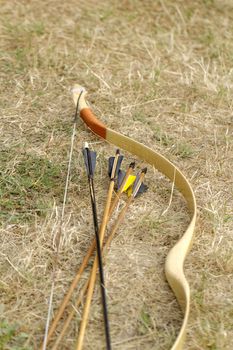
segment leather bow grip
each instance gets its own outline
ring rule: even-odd
[[[73,95],[73,99],[76,106],[78,102],[79,104],[78,108],[80,113],[80,116],[86,125],[96,134],[105,139],[106,139],[106,126],[100,121],[97,118],[92,111],[88,106],[85,100],[85,95],[86,97],[87,91],[83,87],[79,85],[75,85],[72,91]]]

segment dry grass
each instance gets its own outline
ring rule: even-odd
[[[229,350],[233,348],[233,257],[233,214],[232,141],[233,107],[232,103],[233,83],[233,6],[231,0],[159,1],[140,0],[108,1],[5,1],[1,2],[0,26],[1,106],[0,202],[1,206],[0,251],[0,310],[1,314],[0,349],[37,349],[43,337],[51,280],[51,268],[53,253],[52,241],[58,227],[60,215],[74,110],[69,90],[75,82],[86,86],[90,93],[89,99],[98,116],[110,126],[159,150],[177,164],[191,180],[198,200],[199,216],[194,247],[186,262],[186,272],[192,288],[192,309],[186,345],[187,349]],[[188,217],[182,198],[175,192],[172,205],[166,215],[160,216],[169,203],[171,185],[162,176],[149,169],[147,181],[151,190],[134,204],[125,223],[113,243],[106,262],[106,276],[110,309],[110,319],[114,349],[170,349],[181,323],[182,314],[165,280],[163,270],[165,255],[185,229]],[[98,152],[98,168],[96,176],[99,210],[101,215],[106,193],[106,170],[107,158],[115,149],[99,141],[80,123],[78,130],[69,196],[63,228],[65,233],[60,256],[59,275],[55,290],[54,310],[59,303],[84,255],[93,231],[85,174],[80,149],[84,141],[89,141]],[[104,343],[99,290],[95,295],[84,349],[103,349]],[[76,318],[60,349],[71,349],[75,341],[81,313],[78,309]],[[132,160],[129,155],[125,164]]]

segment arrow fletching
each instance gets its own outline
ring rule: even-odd
[[[133,196],[136,197],[141,194],[147,191],[148,190],[148,186],[143,183],[144,178],[146,173],[147,173],[147,168],[143,168],[139,176],[138,174],[137,176],[133,186],[132,193]]]
[[[134,181],[132,185],[125,191],[129,197],[130,196],[132,195],[135,197],[136,197],[141,194],[147,191],[148,190],[148,186],[143,183],[143,180],[147,171],[147,168],[143,168],[145,169],[142,169],[141,173],[136,176],[134,176]]]
[[[141,194],[145,193],[148,189],[148,186],[143,183],[141,183],[141,184],[138,191],[137,192],[135,196],[136,197]]]
[[[124,187],[123,192],[127,192],[130,188],[132,188],[134,183],[136,179],[136,176],[134,175],[129,175],[129,176],[126,182]]]
[[[89,143],[85,143],[82,151],[86,168],[87,173],[88,177],[93,177],[94,175],[96,164],[96,152],[90,150],[88,144]]]
[[[120,169],[118,173],[117,180],[117,189],[118,191],[124,179],[126,172]]]
[[[127,173],[126,172],[120,169],[118,173],[117,182],[117,190],[119,190],[122,185],[124,180],[125,180],[126,174],[127,174],[127,179],[124,185],[122,192],[125,192],[133,183],[135,179],[135,176],[131,175],[128,175],[128,173],[131,168],[132,171],[135,167],[135,162],[131,162],[133,163],[130,163]]]
[[[110,157],[108,163],[108,174],[111,179],[114,179],[119,176],[118,175],[120,170],[121,164],[123,160],[124,157],[121,155],[119,155],[119,150],[116,151],[116,155],[115,157]],[[118,156],[117,163],[115,167],[115,169],[113,169],[114,163],[116,157],[117,156]],[[114,171],[114,175],[113,173]]]

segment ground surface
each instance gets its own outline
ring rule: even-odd
[[[53,238],[59,227],[74,111],[70,90],[75,82],[85,86],[89,91],[89,100],[98,116],[110,126],[160,151],[181,168],[190,180],[197,196],[199,216],[193,249],[186,262],[186,273],[191,286],[192,302],[186,345],[186,349],[229,350],[233,348],[233,238],[233,181],[232,172],[233,148],[232,144],[233,120],[233,1],[202,0],[198,1],[60,1],[13,1],[1,1],[0,20],[1,104],[0,201],[1,210],[0,247],[0,349],[38,349],[43,337],[51,285],[51,267],[53,259]],[[169,202],[172,185],[150,167],[146,178],[150,190],[135,202],[111,247],[106,262],[106,280],[108,292],[113,349],[170,349],[182,322],[182,315],[173,295],[165,280],[163,268],[167,253],[184,231],[188,222],[187,208],[179,194],[175,192],[169,211],[162,215]],[[98,140],[79,122],[76,138],[68,201],[66,206],[59,266],[54,296],[53,309],[57,308],[84,255],[93,232],[86,178],[80,149],[85,140],[98,152],[96,183],[99,216],[103,209],[107,188],[106,159],[114,153],[114,148]],[[99,292],[97,288],[92,306],[90,320],[85,340],[85,349],[103,349],[104,342]],[[76,339],[81,312],[78,308],[75,319],[61,345],[60,349],[72,349]],[[130,155],[126,155],[125,166],[133,159]],[[146,165],[138,162],[138,167]]]

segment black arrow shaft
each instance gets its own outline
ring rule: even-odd
[[[105,330],[106,344],[107,350],[111,350],[111,346],[110,329],[108,315],[107,300],[105,286],[103,266],[102,257],[102,253],[100,241],[99,236],[99,232],[97,212],[96,201],[95,196],[93,176],[93,172],[91,158],[90,153],[88,148],[86,148],[87,154],[87,160],[89,169],[88,176],[88,181],[90,193],[91,202],[93,217],[94,228],[96,241],[97,259],[98,259],[99,273],[101,293],[104,320]]]

